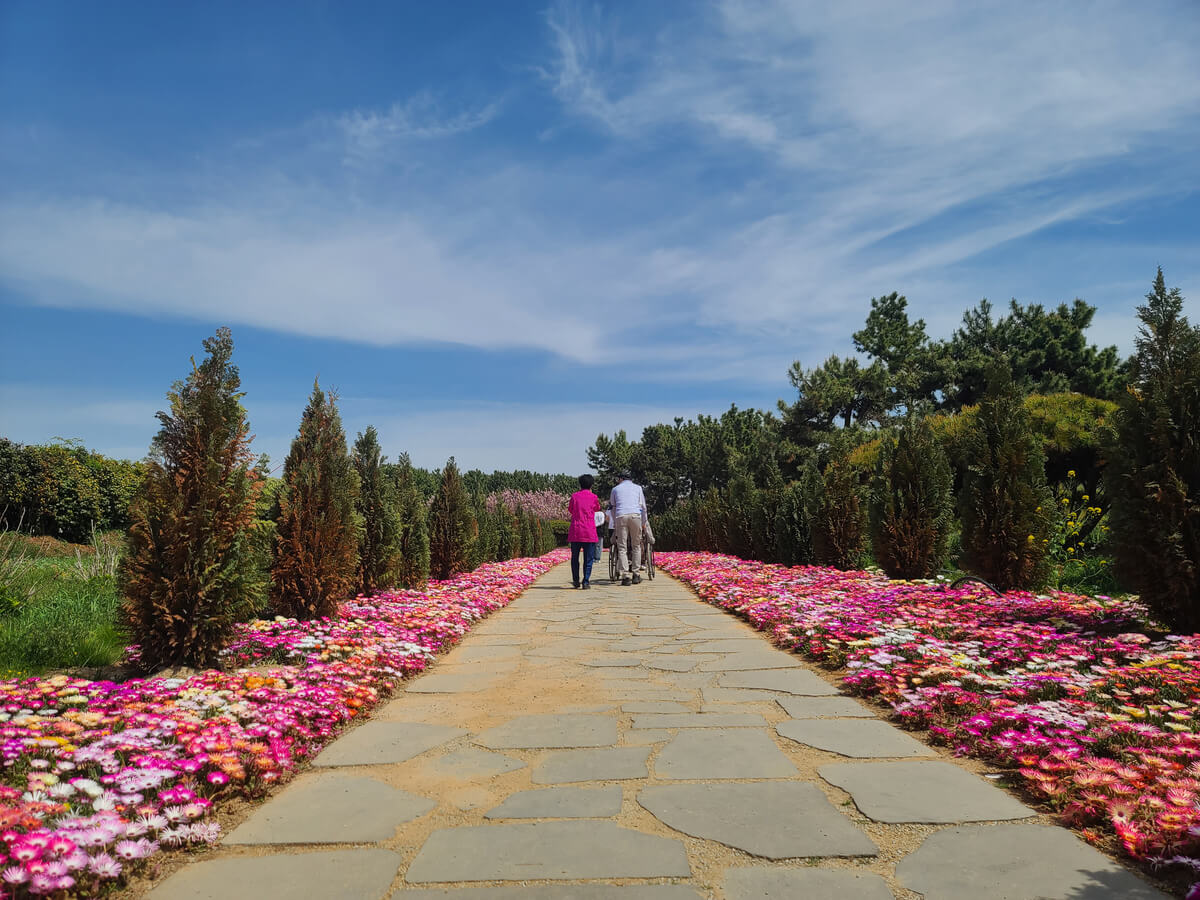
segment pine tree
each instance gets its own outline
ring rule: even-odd
[[[895,437],[883,440],[871,491],[870,518],[875,561],[892,577],[905,579],[926,578],[938,570],[944,560],[952,523],[952,472],[945,453],[925,418],[909,415]]]
[[[450,457],[443,470],[441,481],[430,511],[430,570],[432,578],[442,580],[448,579],[468,569],[475,526],[468,497],[454,458]]]
[[[359,545],[359,558],[358,589],[361,594],[369,596],[393,584],[399,553],[400,527],[394,486],[381,469],[386,460],[382,454],[376,430],[373,426],[368,426],[365,432],[359,434],[354,446],[353,463],[360,482],[360,490],[356,508],[362,527]]]
[[[144,482],[131,507],[128,552],[122,565],[123,618],[140,650],[140,665],[146,672],[173,665],[213,667],[232,627],[255,607],[266,586],[255,564],[251,530],[261,481],[252,469],[249,428],[241,401],[239,369],[230,363],[233,347],[230,330],[222,327],[203,344],[208,356],[168,393],[170,411],[156,414],[162,426],[154,440]]]
[[[428,524],[428,507],[417,485],[415,474],[408,455],[404,453],[399,457],[395,487],[397,517],[399,526],[397,581],[404,588],[415,588],[424,585],[429,578],[430,562],[430,550]]]
[[[347,450],[345,436],[333,393],[327,396],[316,382],[285,462],[272,575],[272,603],[279,613],[304,620],[334,615],[338,602],[353,595],[358,583],[360,519],[356,509],[360,490],[359,479]]]
[[[989,581],[1000,590],[1040,588],[1049,573],[1045,542],[1051,528],[1053,499],[1045,480],[1045,457],[1039,439],[1033,434],[1030,418],[1006,365],[994,364],[989,374],[989,386],[965,442],[966,471],[959,500],[965,568]]]
[[[1190,633],[1200,630],[1200,326],[1190,326],[1182,312],[1183,298],[1177,288],[1168,290],[1160,267],[1153,288],[1137,311],[1141,324],[1130,369],[1129,389],[1120,402],[1111,461],[1104,478],[1112,501],[1112,528],[1119,576],[1137,590],[1148,606],[1174,628]]]

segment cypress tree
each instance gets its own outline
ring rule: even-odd
[[[358,583],[361,520],[356,510],[359,494],[359,479],[347,450],[346,441],[334,394],[326,395],[316,382],[285,462],[272,575],[272,603],[278,612],[295,618],[308,619],[333,615],[339,601],[352,595]]]
[[[1051,529],[1053,499],[1045,480],[1045,457],[1040,441],[1033,433],[1030,418],[1006,364],[995,364],[991,369],[988,388],[964,442],[966,467],[960,501],[964,568],[988,580],[1000,590],[1037,588],[1045,582],[1049,570],[1045,542]]]
[[[362,524],[359,547],[358,591],[364,595],[370,595],[393,584],[399,552],[400,528],[394,485],[384,475],[381,467],[387,460],[382,454],[375,427],[369,425],[364,433],[359,434],[354,446],[353,463],[360,482],[360,489],[356,509]]]
[[[430,510],[430,572],[432,578],[442,580],[448,579],[468,569],[474,530],[474,522],[468,496],[454,458],[450,457],[443,470],[440,484]]]
[[[813,498],[814,504],[811,514],[814,557],[819,564],[847,570],[861,566],[867,533],[867,520],[865,504],[856,471],[843,457],[830,462],[822,476],[819,495]]]
[[[429,578],[430,562],[430,549],[428,525],[428,506],[418,487],[415,474],[408,453],[402,453],[398,461],[398,471],[395,487],[397,518],[399,527],[397,580],[404,588],[414,588],[424,585]]]
[[[1190,326],[1182,311],[1183,299],[1177,287],[1168,290],[1160,267],[1151,291],[1137,311],[1141,324],[1130,369],[1129,389],[1120,402],[1109,469],[1104,478],[1112,501],[1112,530],[1119,576],[1138,591],[1148,606],[1174,628],[1190,633],[1200,630],[1200,326]]]
[[[895,437],[883,439],[871,492],[870,519],[875,560],[889,576],[903,579],[926,578],[938,570],[944,560],[952,523],[952,472],[945,453],[927,420],[910,415]]]
[[[122,566],[123,618],[140,650],[140,665],[146,672],[173,665],[213,667],[232,627],[256,606],[266,585],[255,563],[251,530],[261,480],[252,469],[249,426],[242,406],[238,368],[230,363],[233,347],[230,329],[221,328],[203,344],[207,357],[168,392],[170,411],[156,414],[162,427],[154,439],[144,481],[131,506],[128,551]]]

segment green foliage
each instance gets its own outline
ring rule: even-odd
[[[1120,402],[1110,469],[1105,478],[1112,501],[1112,528],[1119,573],[1141,593],[1142,599],[1172,627],[1188,633],[1200,630],[1200,326],[1191,326],[1182,312],[1183,298],[1178,288],[1167,289],[1161,267],[1144,305],[1137,307],[1140,324],[1127,392]]]
[[[360,485],[356,510],[362,525],[359,542],[358,591],[367,597],[393,584],[399,551],[400,527],[393,483],[382,473],[383,457],[375,428],[369,425],[365,432],[359,434],[354,446],[353,463]]]
[[[858,474],[843,456],[833,460],[822,474],[822,485],[818,496],[810,498],[811,506],[812,537],[814,556],[817,563],[845,570],[855,569],[862,565],[868,532],[866,504]]]
[[[553,519],[544,523],[549,529],[554,538],[554,546],[561,547],[565,546],[569,543],[568,539],[570,523],[565,519]]]
[[[856,349],[882,364],[886,372],[887,394],[885,405],[889,411],[901,407],[911,412],[917,405],[934,403],[939,393],[945,391],[953,376],[951,363],[941,343],[931,343],[925,331],[925,322],[919,318],[915,323],[909,323],[906,298],[895,291],[888,295],[871,299],[871,307],[863,329],[853,334]]]
[[[783,565],[811,564],[815,557],[813,542],[813,515],[822,485],[821,476],[814,463],[810,461],[801,470],[797,479],[788,483],[781,488],[778,502],[775,507],[775,548],[776,560]]]
[[[856,358],[842,359],[835,355],[828,358],[818,369],[804,370],[799,361],[794,362],[789,372],[789,379],[798,392],[798,399],[791,405],[780,404],[784,435],[797,446],[810,447],[822,442],[838,425],[847,429],[854,425],[863,425],[880,421],[888,409],[888,373],[882,362],[877,361],[864,368]]]
[[[442,580],[448,579],[468,569],[472,553],[472,547],[477,530],[469,499],[462,482],[454,457],[450,457],[442,471],[442,479],[430,510],[429,521],[430,547],[430,573],[432,578]]]
[[[241,401],[239,370],[231,364],[233,344],[229,329],[223,328],[203,343],[207,357],[168,392],[170,411],[157,413],[162,427],[155,437],[145,479],[131,507],[128,549],[119,578],[124,599],[123,619],[141,650],[141,665],[148,671],[171,665],[213,667],[233,625],[247,616],[263,590],[261,571],[256,568],[250,531],[259,487],[258,475],[251,469],[249,428]]]
[[[904,579],[926,578],[938,571],[945,557],[947,542],[952,523],[952,475],[948,459],[927,419],[910,415],[894,436],[885,437],[882,442],[876,472],[871,484],[870,511],[871,534],[875,560],[889,576]]]
[[[360,493],[359,477],[347,449],[345,435],[336,405],[336,395],[326,395],[316,382],[284,465],[283,483],[272,571],[271,603],[279,613],[304,620],[334,615],[338,602],[352,595],[359,582],[359,545],[363,522],[356,508]]]
[[[130,502],[145,473],[145,464],[111,459],[90,451],[74,442],[60,442],[48,445],[21,445],[0,437],[0,526],[15,528],[18,521],[29,534],[50,535],[73,542],[86,542],[93,528],[104,530],[128,527]]]
[[[430,550],[428,524],[428,508],[417,484],[417,477],[407,454],[402,454],[394,471],[395,499],[398,526],[398,546],[397,581],[404,588],[415,588],[425,584],[429,577],[430,565]]]
[[[1101,348],[1088,343],[1084,333],[1091,324],[1096,308],[1079,299],[1049,311],[1039,304],[1022,305],[1011,300],[1009,314],[993,321],[991,304],[985,299],[964,314],[962,327],[954,333],[946,350],[946,356],[956,361],[957,371],[944,405],[952,409],[979,402],[987,386],[989,366],[997,359],[1007,360],[1019,392],[1044,394],[1075,392],[1114,401],[1120,393],[1122,381],[1116,347]]]
[[[1032,589],[1044,585],[1048,572],[1046,543],[1051,527],[1053,501],[1045,480],[1045,458],[1016,385],[1004,365],[993,366],[991,380],[965,444],[966,469],[959,505],[962,522],[963,568],[989,581],[1002,591],[1017,588]]]
[[[471,498],[472,512],[477,525],[476,537],[472,545],[469,566],[472,570],[482,564],[496,559],[500,540],[499,510],[504,504],[495,504],[496,510],[488,511],[486,499],[483,495],[475,494]]]
[[[1073,470],[1069,470],[1064,481],[1054,484],[1053,525],[1047,543],[1048,555],[1056,574],[1056,585],[1059,589],[1085,592],[1112,591],[1116,589],[1115,573],[1109,552],[1110,541],[1106,501],[1100,496],[1092,496]]]

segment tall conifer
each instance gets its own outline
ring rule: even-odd
[[[1183,299],[1178,288],[1167,290],[1161,267],[1144,305],[1138,308],[1140,327],[1126,395],[1120,401],[1112,458],[1105,479],[1112,502],[1112,527],[1119,573],[1125,582],[1138,590],[1145,602],[1174,628],[1187,633],[1200,631],[1200,326],[1190,326],[1182,311]]]
[[[149,672],[170,665],[213,667],[233,625],[249,614],[263,593],[263,579],[255,564],[250,528],[261,481],[252,469],[249,428],[242,405],[238,369],[230,363],[233,345],[230,329],[221,328],[202,344],[208,356],[168,393],[170,411],[156,414],[162,426],[153,442],[145,479],[130,508],[129,549],[122,567],[123,618],[140,650],[140,665]]]
[[[927,420],[910,414],[895,437],[884,437],[871,492],[870,517],[875,560],[891,577],[906,579],[925,578],[936,572],[944,560],[952,521],[952,472],[946,455]]]
[[[362,529],[359,544],[359,592],[370,596],[379,590],[393,586],[398,560],[400,529],[394,484],[384,475],[381,467],[387,461],[381,451],[376,430],[373,426],[368,426],[364,433],[359,434],[354,446],[353,463],[359,478],[360,488],[356,509],[362,522]]]
[[[467,570],[474,536],[474,522],[469,499],[454,457],[450,457],[443,470],[441,481],[430,510],[430,573],[432,578],[443,580]]]
[[[347,450],[345,435],[336,405],[336,395],[326,395],[316,382],[285,462],[272,575],[272,603],[279,612],[302,620],[333,615],[338,602],[353,595],[358,581],[360,519],[355,507],[359,494],[359,479]]]
[[[395,493],[399,533],[398,549],[399,557],[397,571],[398,583],[405,588],[415,588],[425,584],[429,577],[430,565],[430,549],[428,525],[428,505],[417,485],[415,474],[408,453],[402,453],[398,461]]]
[[[1000,590],[1040,588],[1048,576],[1047,543],[1052,521],[1053,498],[1045,479],[1045,456],[1039,440],[1033,433],[1030,418],[1007,365],[994,364],[989,374],[989,386],[965,442],[966,469],[959,504],[962,523],[963,567],[990,582]]]

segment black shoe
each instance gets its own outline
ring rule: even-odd
[[[583,582],[581,586],[584,590],[590,589],[590,583],[588,582]]]
[[[627,586],[631,584],[631,578],[627,575],[621,577],[621,586]]]
[[[635,573],[632,577],[632,584],[640,584],[642,580],[640,576]]]
[[[573,582],[573,588],[575,589],[579,589],[580,587],[580,583],[578,582]]]

